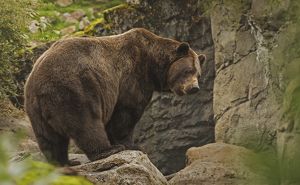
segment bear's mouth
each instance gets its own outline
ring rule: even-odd
[[[172,92],[179,96],[182,96],[187,94],[184,90],[183,86],[182,88],[178,87],[178,88],[171,89]]]
[[[177,95],[182,96],[188,94],[190,95],[193,94],[197,93],[200,89],[198,83],[199,82],[195,83],[194,83],[188,86],[179,86],[172,89],[170,90]]]

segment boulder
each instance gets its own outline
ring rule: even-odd
[[[20,110],[13,106],[13,104],[7,99],[5,99],[0,101],[0,111],[1,109],[0,116],[0,134],[2,135],[6,134],[7,135],[13,135],[14,137],[21,136],[25,136],[25,138],[34,139],[34,136],[32,128],[28,118],[24,112],[23,110]]]
[[[119,184],[142,185],[168,185],[167,181],[163,175],[159,171],[150,161],[146,154],[139,151],[124,151],[119,153],[110,156],[110,157],[100,160],[88,163],[73,167],[73,168],[80,173],[78,174],[83,176],[96,185],[112,185]]]
[[[19,118],[11,117],[0,117],[0,132],[1,134],[8,133],[15,134],[22,133],[26,136],[30,138],[34,138],[34,135],[29,121],[28,118],[24,117],[17,117]]]
[[[33,33],[37,33],[39,30],[39,22],[36,20],[32,20],[34,21],[31,21],[28,27],[30,32]]]
[[[21,151],[26,151],[31,153],[35,152],[39,152],[40,150],[38,144],[35,139],[32,139],[29,138],[25,139],[21,140],[21,141],[18,146],[18,150]]]
[[[62,14],[62,20],[68,23],[78,23],[86,14],[83,10],[79,9],[77,10],[76,10],[70,13],[66,12],[67,13]]]
[[[11,140],[11,150],[13,151],[16,149],[19,151],[28,151],[35,152],[39,151],[38,145],[35,141],[35,137],[28,118],[23,111],[18,109],[12,105],[12,103],[7,99],[3,99],[5,100],[1,100],[0,105],[0,137],[10,138]],[[16,145],[17,148],[13,148],[16,146],[15,145]]]
[[[73,17],[72,17],[70,13],[63,13],[61,19],[67,23],[74,23],[74,24],[78,23],[78,20]]]
[[[62,173],[75,172],[80,176],[83,176],[91,182],[96,185],[114,185],[118,184],[143,185],[169,185],[166,179],[161,173],[150,161],[147,155],[139,151],[131,151],[127,150],[112,155],[106,158],[97,161],[91,162],[89,160],[84,154],[69,154],[69,159],[72,161],[79,161],[81,165],[71,167],[64,169],[65,168],[60,169]],[[36,161],[46,162],[45,157],[39,152],[34,152],[23,151],[19,152],[12,153],[10,160],[15,162],[22,161],[27,158]]]
[[[14,139],[22,138],[18,143],[17,150],[19,151],[34,152],[38,152],[39,150],[38,144],[36,143],[34,134],[29,121],[27,117],[23,116],[25,117],[16,117],[18,118],[10,117],[0,117],[0,135],[3,135],[10,136]]]
[[[89,21],[88,17],[83,17],[79,23],[78,28],[79,26],[79,30],[82,30],[89,25],[90,25],[90,21]]]
[[[73,0],[56,0],[56,4],[62,7],[66,7],[72,4],[73,2]]]
[[[254,169],[249,162],[254,162],[257,157],[255,153],[243,147],[222,143],[214,143],[199,147],[193,147],[188,150],[186,154],[187,156],[187,167],[180,171],[175,174],[173,178],[169,181],[170,185],[236,185],[241,185],[239,184],[248,185],[254,185],[252,184],[261,185],[266,183],[263,179],[262,174],[255,173]],[[256,164],[255,169],[260,169],[260,164]]]
[[[75,19],[79,20],[85,16],[86,15],[85,11],[81,10],[83,9],[79,9],[74,11],[71,13],[71,16]]]
[[[75,32],[76,30],[76,26],[74,25],[70,26],[69,26],[65,28],[64,28],[61,30],[60,31],[61,35],[66,36],[64,35],[69,35]]]

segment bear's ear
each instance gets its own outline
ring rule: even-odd
[[[200,54],[199,56],[198,54],[199,63],[200,61],[200,66],[204,65],[203,64],[206,60],[206,56],[202,54]]]
[[[190,47],[188,43],[184,42],[182,43],[178,46],[176,50],[177,54],[182,55],[187,55]]]

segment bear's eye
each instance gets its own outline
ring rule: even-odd
[[[186,75],[191,74],[195,71],[192,69],[188,69],[184,71],[185,76]]]

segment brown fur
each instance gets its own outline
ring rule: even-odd
[[[186,94],[191,89],[201,72],[198,57],[194,51],[190,49],[188,45],[173,40],[160,37],[144,29],[134,29],[119,35],[94,38],[72,38],[59,41],[52,45],[36,62],[25,86],[25,107],[41,150],[49,161],[61,165],[68,165],[68,146],[70,138],[74,139],[79,148],[83,150],[90,160],[95,160],[106,157],[121,150],[134,148],[132,140],[132,133],[135,125],[139,120],[151,98],[153,91],[172,91],[180,95]],[[200,62],[206,60],[204,56],[200,55]]]

